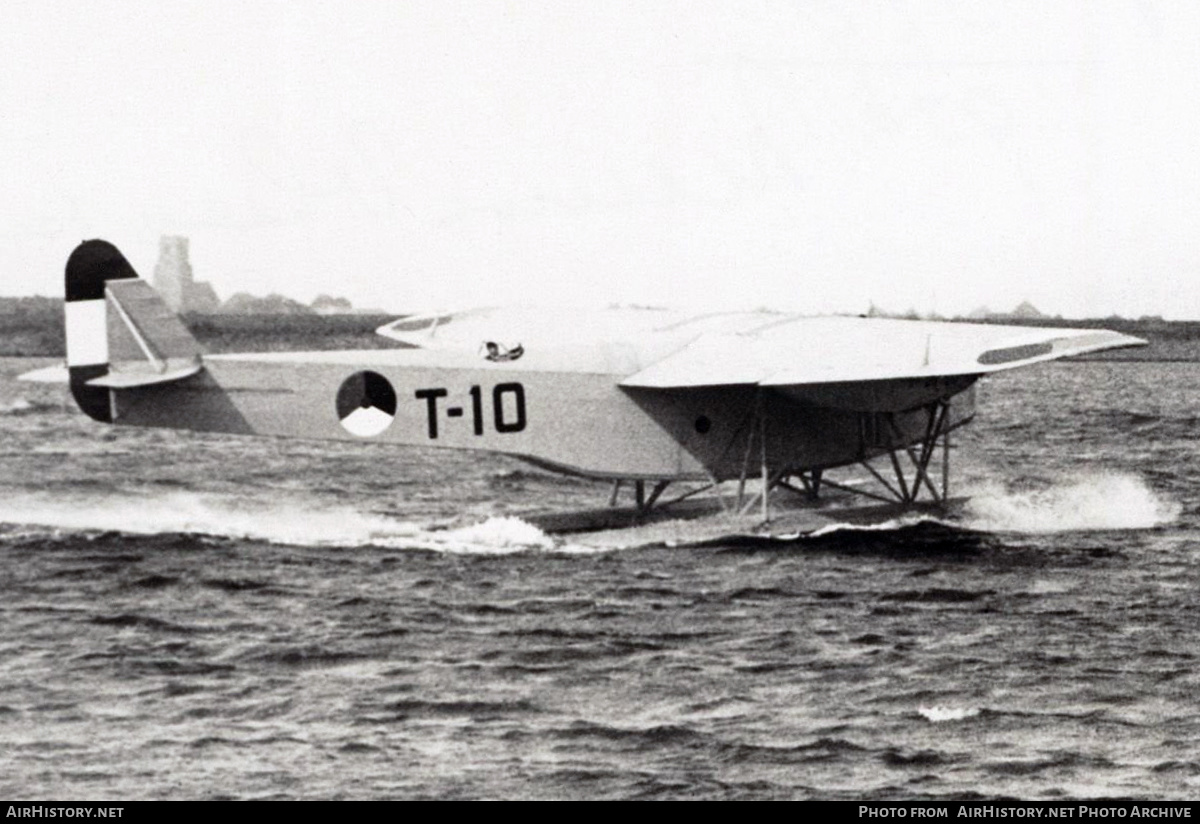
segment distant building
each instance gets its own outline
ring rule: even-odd
[[[195,282],[188,257],[188,238],[181,236],[163,236],[160,240],[160,255],[154,271],[154,287],[168,305],[176,312],[214,312],[221,303],[213,289],[207,282]]]

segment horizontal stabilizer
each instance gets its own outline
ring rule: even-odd
[[[58,384],[69,384],[69,372],[65,365],[60,364],[41,368],[17,375],[17,380],[28,382]]]
[[[128,389],[174,382],[188,378],[200,373],[204,368],[202,364],[197,362],[189,365],[160,372],[145,370],[134,370],[119,372],[110,372],[105,375],[86,381],[88,386],[102,387],[112,389]]]

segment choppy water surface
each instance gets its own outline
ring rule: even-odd
[[[1200,366],[1191,364],[1063,363],[994,378],[981,387],[979,420],[958,438],[955,478],[974,500],[960,523],[900,522],[878,530],[839,530],[791,543],[605,550],[547,536],[508,515],[535,507],[603,504],[605,487],[545,475],[499,457],[112,429],[93,424],[64,404],[58,389],[14,383],[12,375],[35,364],[10,359],[0,367],[0,795],[14,798],[934,798],[975,794],[1047,799],[1107,796],[1190,798],[1200,793],[1200,611],[1200,484],[1195,453]]]

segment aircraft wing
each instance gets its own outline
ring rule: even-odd
[[[746,333],[701,335],[688,345],[622,380],[620,386],[638,388],[674,388],[733,385],[791,386],[982,375],[1050,360],[1115,348],[1146,345],[1142,339],[1102,329],[1064,329],[847,317],[790,318]]]

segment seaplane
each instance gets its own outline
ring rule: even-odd
[[[950,504],[951,435],[975,416],[975,384],[989,374],[1113,348],[1144,345],[1146,341],[1112,331],[755,312],[726,312],[688,316],[659,309],[616,307],[594,310],[483,309],[400,318],[376,330],[396,346],[367,350],[206,354],[179,319],[113,244],[88,239],[70,254],[65,271],[66,354],[70,391],[81,410],[96,421],[118,425],[293,438],[362,441],[503,453],[556,472],[611,482],[608,503],[585,512],[544,514],[532,520],[551,531],[615,528],[643,522],[655,514],[711,509],[769,525],[785,497],[802,509],[819,510],[825,498],[852,499],[889,510]],[[862,476],[852,484],[829,475],[846,467]]]

